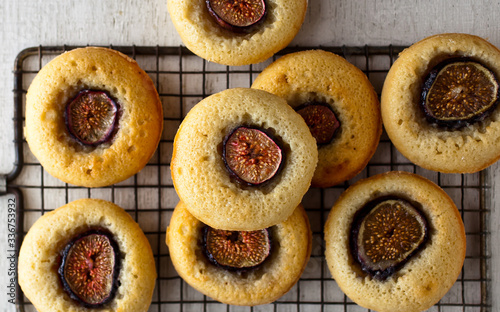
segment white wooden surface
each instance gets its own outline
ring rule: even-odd
[[[166,0],[121,0],[117,1],[85,0],[1,0],[0,5],[0,120],[2,127],[0,134],[0,174],[8,173],[12,168],[14,156],[12,123],[13,109],[12,91],[13,86],[12,71],[15,57],[23,48],[41,45],[84,45],[88,44],[105,45],[180,45],[181,41],[171,23],[166,7]],[[462,32],[474,34],[487,38],[495,45],[500,46],[500,28],[498,24],[500,5],[498,1],[480,1],[458,0],[454,1],[374,0],[310,0],[306,20],[302,29],[292,44],[308,46],[331,45],[407,45],[432,34],[447,32]],[[492,201],[492,241],[496,242],[499,238],[500,216],[499,206],[500,168],[496,163],[490,168],[493,190]],[[6,288],[9,284],[7,255],[0,257],[0,311],[14,311],[14,306],[7,303]],[[493,266],[491,270],[493,281],[493,294],[500,294],[500,272],[499,268],[500,250],[492,243]],[[7,222],[0,223],[0,256],[7,249]],[[7,220],[7,196],[0,196],[0,220]],[[493,296],[494,311],[499,311],[499,300]]]

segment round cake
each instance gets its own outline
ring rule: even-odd
[[[137,223],[123,209],[108,201],[93,199],[83,199],[74,201],[44,215],[30,228],[21,246],[18,262],[18,280],[23,292],[39,312],[70,311],[88,311],[93,308],[102,311],[148,311],[155,285],[156,275],[155,262],[149,242]]]
[[[88,47],[77,49],[61,54],[44,66],[35,77],[28,90],[26,100],[26,115],[25,136],[31,150],[47,172],[67,183],[88,187],[101,187],[120,182],[139,172],[147,163],[154,153],[159,142],[163,125],[162,106],[157,92],[152,81],[134,60],[119,52],[105,48]]]
[[[311,184],[316,187],[331,187],[352,178],[365,168],[368,162],[375,152],[379,142],[382,129],[379,101],[373,87],[363,72],[343,58],[332,53],[320,50],[309,50],[290,54],[283,56],[263,70],[252,84],[252,88],[261,89],[277,95],[285,99],[304,118],[317,142],[318,156],[318,164]]]
[[[166,239],[172,262],[179,275],[190,285],[202,293],[220,302],[233,305],[253,306],[273,302],[290,290],[296,283],[300,277],[309,259],[311,252],[312,236],[308,219],[302,206],[297,207],[291,216],[285,221],[264,230],[268,233],[269,240],[263,239],[254,239],[262,245],[250,244],[239,248],[241,254],[235,253],[229,255],[238,267],[228,267],[215,251],[220,251],[215,247],[222,246],[212,243],[222,238],[222,234],[226,234],[225,243],[236,233],[225,233],[209,228],[190,214],[183,202],[179,202],[173,213],[167,232]],[[263,258],[261,250],[266,250],[266,258],[256,266],[254,262],[237,261],[238,257],[251,258]],[[236,244],[243,242],[232,239],[230,243],[235,248],[227,247],[225,251],[236,250]],[[257,238],[262,231],[247,232],[247,237]],[[219,262],[214,262],[213,253]],[[262,248],[269,244],[270,248]],[[207,250],[212,253],[207,256]],[[255,247],[245,249],[246,246]],[[242,267],[250,265],[253,267]]]
[[[227,65],[247,65],[264,61],[289,44],[301,28],[307,8],[307,0],[255,0],[247,1],[245,6],[228,6],[227,2],[210,0],[205,1],[191,0],[167,0],[169,14],[176,29],[187,48],[197,55],[209,61]]]
[[[441,34],[426,38],[403,51],[391,67],[384,84],[381,99],[382,116],[385,129],[396,148],[407,158],[414,163],[424,168],[445,173],[472,173],[484,169],[500,158],[500,116],[498,83],[500,76],[500,50],[482,38],[466,34]]]
[[[226,90],[206,98],[193,107],[182,122],[174,139],[173,154],[171,162],[171,174],[176,191],[191,213],[198,219],[214,228],[228,230],[256,230],[268,227],[283,221],[290,216],[309,188],[317,160],[317,152],[315,141],[303,119],[282,98],[261,90],[246,88],[235,88]]]
[[[415,174],[403,172],[389,172],[359,181],[344,192],[332,208],[325,225],[325,255],[331,274],[343,292],[352,300],[360,306],[380,312],[423,311],[437,303],[453,285],[461,272],[465,256],[466,240],[463,222],[455,205],[448,195],[439,187],[430,181]]]

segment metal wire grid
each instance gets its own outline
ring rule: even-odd
[[[403,170],[419,174],[437,183],[452,197],[460,211],[466,227],[468,249],[462,274],[447,295],[429,311],[490,311],[489,276],[489,238],[488,223],[490,210],[487,171],[465,175],[453,175],[431,172],[415,166],[398,153],[384,133],[376,153],[365,170],[355,178],[339,186],[325,189],[311,189],[306,195],[303,202],[309,216],[313,233],[313,245],[311,259],[300,280],[287,294],[272,304],[254,307],[227,306],[201,294],[185,283],[176,273],[170,261],[168,250],[165,244],[165,232],[172,212],[178,201],[170,176],[169,164],[172,152],[173,138],[182,119],[192,106],[208,95],[233,87],[249,87],[260,71],[281,55],[310,48],[287,48],[262,64],[237,67],[231,67],[210,63],[194,55],[184,47],[169,47],[109,46],[134,58],[153,80],[161,97],[164,109],[164,131],[157,151],[145,168],[135,176],[123,182],[108,187],[92,189],[78,187],[61,182],[46,173],[31,153],[22,135],[24,119],[24,106],[26,90],[39,69],[54,57],[76,47],[70,46],[45,47],[41,46],[23,50],[17,57],[14,71],[15,137],[17,159],[12,172],[6,176],[8,192],[17,196],[17,252],[25,234],[36,219],[45,213],[76,199],[85,197],[107,199],[123,207],[139,224],[150,241],[156,260],[158,278],[150,311],[194,311],[213,312],[220,311],[291,312],[370,311],[358,306],[343,294],[329,274],[324,257],[323,227],[330,209],[340,194],[355,181],[375,174],[392,170]],[[377,91],[380,92],[386,73],[403,47],[390,46],[380,47],[343,47],[319,47],[341,55],[365,72]],[[35,311],[18,286],[17,301],[17,311]]]

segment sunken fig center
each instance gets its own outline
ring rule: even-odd
[[[271,251],[271,241],[268,229],[253,231],[231,231],[215,229],[206,226],[203,232],[203,238],[206,256],[214,264],[220,267],[230,270],[246,270],[254,268],[262,264],[268,257]]]
[[[206,0],[207,7],[210,14],[220,26],[233,32],[248,32],[252,30],[254,26],[261,22],[264,18],[266,14],[266,5],[265,0]]]
[[[235,176],[241,181],[249,185],[259,185],[275,177],[279,170],[283,161],[283,154],[282,149],[273,138],[261,129],[241,126],[231,132],[229,136],[224,140],[223,149],[223,159],[229,172]]]
[[[356,215],[351,231],[351,252],[364,271],[377,278],[384,279],[391,275],[405,264],[426,242],[428,234],[427,221],[424,215],[415,207],[407,201],[399,198],[388,198],[378,202],[368,204]]]
[[[119,268],[118,247],[109,234],[98,230],[94,230],[85,233],[72,240],[66,247],[63,252],[61,264],[58,271],[62,283],[65,290],[72,298],[86,307],[93,308],[98,308],[111,300],[114,296],[117,286],[117,279]]]
[[[75,98],[66,106],[65,119],[66,125],[69,131],[74,138],[83,145],[94,146],[107,142],[111,139],[117,125],[118,115],[118,106],[114,100],[105,92],[101,91],[88,90],[84,90],[79,92]]]
[[[465,58],[456,58],[442,62],[432,69],[426,79],[422,91],[421,102],[421,106],[427,119],[432,123],[454,129],[463,127],[485,119],[497,106],[500,97],[498,81],[494,73],[489,69],[478,62]]]
[[[325,145],[331,142],[337,130],[341,125],[332,109],[327,104],[316,102],[311,102],[299,106],[296,110],[302,117],[306,123],[313,137],[315,138],[318,145]]]

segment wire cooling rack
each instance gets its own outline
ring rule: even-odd
[[[467,239],[467,252],[463,270],[456,283],[440,302],[428,311],[456,312],[490,311],[489,243],[490,235],[488,228],[490,213],[488,171],[464,175],[442,174],[425,170],[414,165],[397,152],[384,132],[377,151],[366,168],[354,179],[335,187],[324,189],[310,189],[303,201],[309,216],[313,233],[312,256],[300,280],[288,293],[272,304],[253,307],[227,306],[201,294],[192,288],[179,277],[172,265],[165,241],[165,232],[178,198],[172,184],[169,165],[172,153],[173,138],[181,121],[190,108],[207,96],[232,87],[249,87],[258,73],[281,55],[310,48],[287,48],[262,64],[237,67],[224,66],[208,62],[194,55],[184,47],[109,46],[134,58],[153,80],[162,100],[164,111],[164,129],[158,149],[146,167],[136,175],[125,181],[108,187],[91,189],[73,186],[62,182],[46,173],[31,153],[23,136],[25,94],[28,87],[40,68],[56,56],[76,46],[41,46],[22,50],[16,60],[14,72],[14,112],[16,159],[12,172],[4,177],[7,182],[7,192],[15,195],[17,199],[17,251],[31,225],[44,213],[80,198],[101,198],[114,202],[126,210],[139,224],[148,238],[154,252],[158,277],[150,311],[184,312],[189,311],[203,312],[232,311],[278,312],[369,311],[356,305],[343,294],[329,274],[324,255],[323,227],[330,209],[340,194],[355,181],[379,173],[394,170],[403,170],[419,174],[437,183],[450,195],[459,209],[465,224]],[[393,46],[374,47],[370,46],[356,47],[316,47],[339,54],[365,72],[379,94],[388,70],[403,47]],[[17,311],[36,311],[32,305],[17,286]]]

